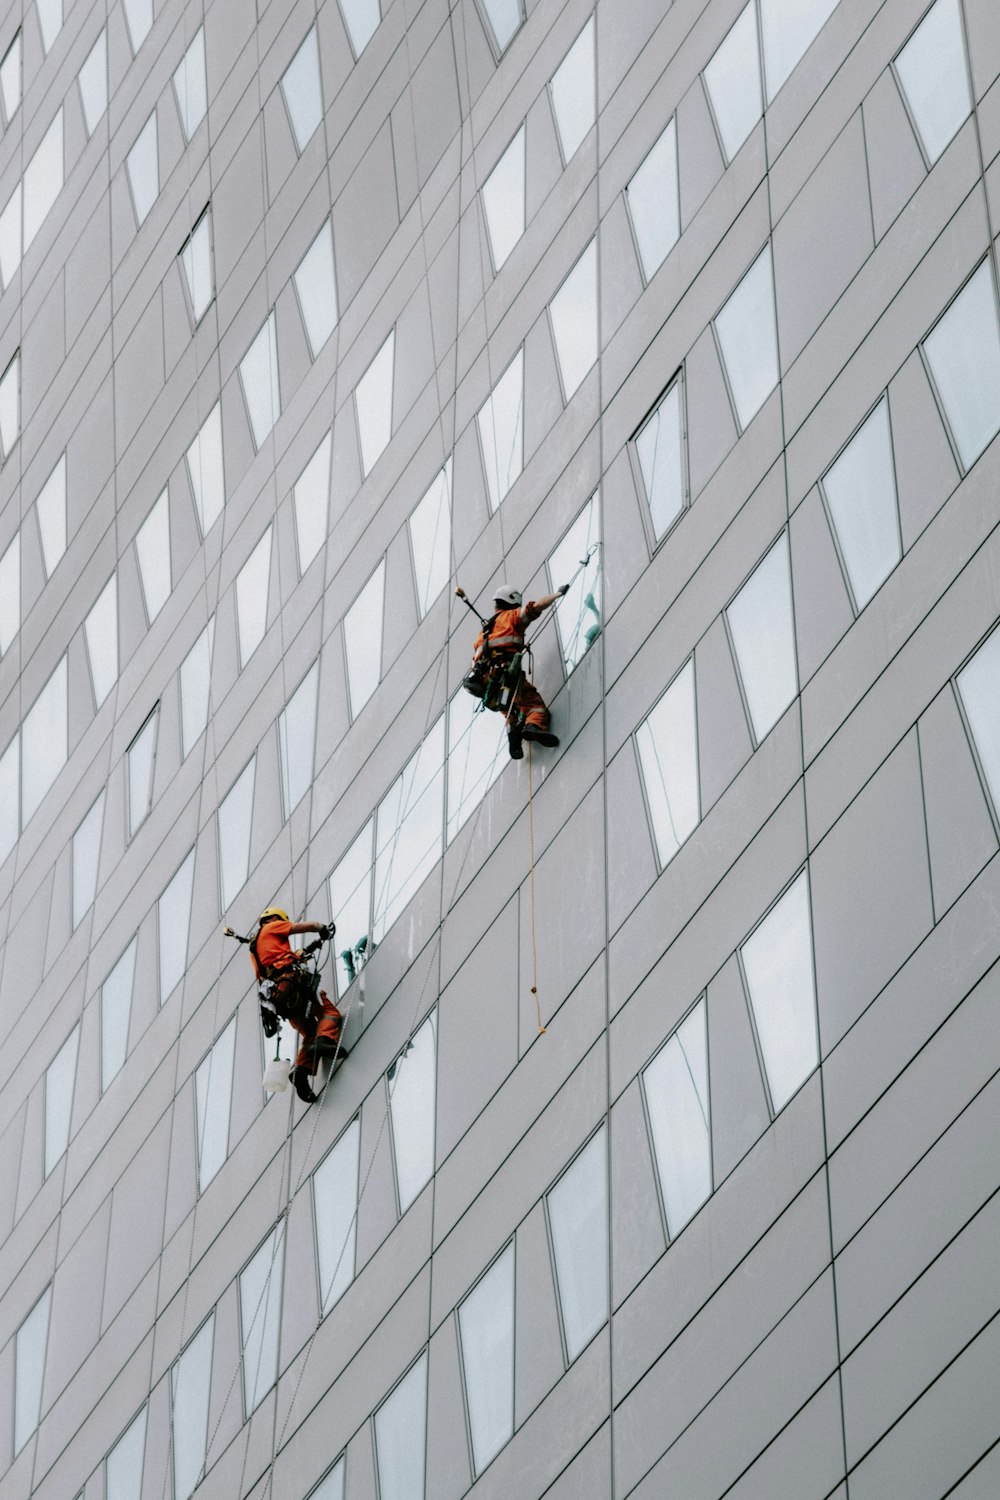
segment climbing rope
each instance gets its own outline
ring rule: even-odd
[[[538,995],[537,978],[536,905],[535,878],[535,855],[533,803],[532,754],[531,740],[528,744],[528,814],[530,857],[530,893],[532,976],[531,992],[535,1000],[537,1026],[539,1035],[545,1034],[547,1029],[542,1023],[540,1003]]]

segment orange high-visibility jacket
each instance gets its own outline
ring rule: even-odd
[[[289,935],[292,924],[287,921],[275,920],[267,922],[260,932],[250,950],[251,958],[258,976],[264,971],[271,971],[289,967],[297,961],[289,941]]]
[[[528,625],[540,616],[542,609],[533,601],[529,601],[520,608],[513,608],[500,611],[495,615],[489,638],[489,643],[492,650],[520,650],[524,643],[525,631]],[[483,634],[480,630],[474,645],[474,656],[478,656],[483,646]]]

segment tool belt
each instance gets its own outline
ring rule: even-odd
[[[463,680],[464,688],[482,702],[483,706],[489,709],[506,713],[511,706],[522,676],[522,650],[500,653],[487,653],[485,649]]]
[[[258,995],[262,1026],[267,1037],[272,1037],[278,1032],[282,1021],[289,1021],[300,1027],[317,1018],[323,1009],[318,998],[319,974],[296,966],[262,973]]]

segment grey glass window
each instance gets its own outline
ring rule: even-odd
[[[142,1486],[145,1448],[147,1407],[144,1406],[108,1455],[106,1461],[106,1500],[142,1500]]]
[[[20,362],[18,353],[13,358],[0,378],[0,449],[5,462],[16,445],[20,434]]]
[[[283,1220],[271,1233],[239,1277],[239,1291],[244,1403],[246,1415],[250,1415],[275,1383],[278,1364],[284,1253],[284,1224]]]
[[[787,532],[783,532],[727,609],[726,613],[755,740],[759,745],[795,697],[798,690]]]
[[[522,126],[484,183],[481,191],[494,270],[498,273],[523,234],[525,227],[525,178],[526,126]]]
[[[195,324],[199,322],[210,305],[214,296],[214,280],[211,213],[210,208],[206,208],[193,229],[191,235],[179,253]]]
[[[204,27],[197,32],[173,76],[173,83],[185,139],[189,142],[207,111],[207,81],[204,36]]]
[[[705,1000],[700,1001],[641,1075],[667,1225],[671,1239],[677,1235],[711,1194],[713,1183]]]
[[[26,826],[68,759],[67,698],[67,659],[64,655],[29,711],[22,725],[22,787],[21,791],[22,829]]]
[[[171,1369],[171,1382],[173,1454],[174,1500],[189,1500],[197,1486],[206,1455],[214,1337],[214,1312],[186,1347]]]
[[[124,7],[133,53],[137,53],[152,26],[153,20],[153,0],[123,0]]]
[[[958,675],[957,684],[962,702],[995,811],[1000,816],[1000,631],[995,630],[987,639]]]
[[[548,559],[548,575],[552,592],[569,583],[569,591],[556,604],[555,615],[563,662],[567,673],[571,672],[598,638],[602,627],[602,579],[598,495],[594,494],[566,535]]]
[[[127,1057],[129,1029],[138,939],[134,938],[103,983],[101,991],[101,1092],[105,1091],[123,1066]]]
[[[19,739],[16,733],[0,757],[0,861],[5,860],[17,842],[19,834],[19,772],[20,768]]]
[[[345,1500],[346,1460],[342,1457],[315,1489],[309,1493],[308,1500]]]
[[[395,330],[393,328],[355,389],[355,400],[363,477],[367,476],[389,443],[392,433],[393,383]]]
[[[2,98],[4,120],[8,125],[13,118],[21,102],[21,32],[19,29],[0,62],[0,98]]]
[[[371,903],[373,883],[373,842],[374,818],[370,818],[336,866],[329,879],[330,910],[336,923],[339,956],[337,967],[338,990],[342,994],[355,975],[357,968],[371,950]]]
[[[15,1338],[14,1361],[14,1454],[18,1454],[39,1425],[51,1305],[51,1285],[44,1292],[18,1329]]]
[[[676,124],[672,119],[627,185],[625,194],[645,281],[649,281],[663,262],[680,235],[680,212],[677,155]]]
[[[78,83],[88,138],[92,135],[97,124],[104,115],[108,100],[108,82],[106,29],[102,29],[78,74]]]
[[[343,627],[347,666],[351,717],[356,718],[377,687],[381,676],[385,564],[383,559],[355,602],[345,615]]]
[[[595,237],[590,243],[557,292],[550,305],[550,315],[565,400],[569,401],[598,358],[597,247]]]
[[[936,0],[895,60],[895,67],[929,163],[934,164],[972,111],[972,106],[959,0]]]
[[[727,161],[731,162],[763,114],[763,104],[755,6],[755,0],[750,0],[705,69],[704,78],[710,102]]]
[[[684,508],[686,497],[684,450],[683,382],[678,378],[671,385],[653,412],[644,423],[635,438],[635,452],[641,480],[647,501],[654,535],[657,541],[666,534]]]
[[[266,633],[271,559],[272,529],[270,525],[237,576],[235,587],[237,613],[240,665],[244,667],[263,640]]]
[[[355,58],[359,58],[378,27],[381,19],[379,4],[379,0],[340,0],[340,6]]]
[[[97,887],[106,793],[102,790],[75,832],[72,843],[72,905],[73,927],[74,931],[95,899]]]
[[[465,1393],[475,1474],[483,1471],[514,1433],[514,1246],[510,1245],[481,1279],[460,1305],[458,1311]]]
[[[715,327],[740,427],[745,429],[778,382],[778,356],[770,245],[766,245],[716,318]]]
[[[390,1068],[387,1077],[390,1106],[391,1129],[400,1215],[405,1213],[434,1173],[435,1094],[436,1086],[436,1012],[432,1012]]]
[[[332,446],[332,434],[328,432],[293,487],[293,504],[296,527],[299,573],[302,577],[325,543],[327,532]]]
[[[924,342],[923,349],[964,469],[971,466],[1000,429],[1000,336],[996,298],[990,264],[987,259],[972,276]]]
[[[451,497],[452,461],[450,456],[409,517],[409,534],[417,587],[417,601],[420,618],[424,617],[448,582],[451,570]]]
[[[373,907],[373,937],[378,942],[403,909],[438,859],[442,851],[444,786],[444,717],[443,713],[379,805],[376,814],[376,850]]]
[[[195,1080],[198,1173],[199,1191],[204,1191],[225,1162],[228,1153],[231,1097],[236,1024],[234,1016],[196,1071]]]
[[[477,702],[463,688],[450,701],[448,713],[448,769],[447,836],[449,842],[453,839],[503,770],[507,757],[505,738],[492,714],[477,712]]]
[[[137,225],[142,226],[159,194],[158,149],[156,113],[155,107],[127,156],[126,162]]]
[[[194,870],[194,850],[192,849],[159,898],[157,908],[160,1004],[166,1000],[183,977],[186,969]]]
[[[500,377],[487,400],[477,413],[477,426],[491,512],[495,512],[521,472],[523,465],[523,346]]]
[[[23,232],[24,252],[28,250],[63,186],[64,167],[63,111],[61,107],[24,172],[24,211]]]
[[[273,309],[240,364],[240,376],[255,445],[259,450],[281,413],[275,314]]]
[[[298,152],[301,153],[322,119],[323,107],[319,55],[315,25],[306,36],[281,79],[281,85]]]
[[[218,814],[221,895],[223,912],[227,910],[246,882],[249,871],[250,848],[255,778],[255,756],[245,768],[236,782],[220,804]]]
[[[8,651],[20,628],[20,532],[17,532],[0,559],[0,656]]]
[[[96,706],[100,708],[118,679],[118,631],[117,576],[114,572],[85,619],[84,630]]]
[[[669,862],[700,821],[700,799],[694,667],[690,659],[636,732],[636,740],[648,807],[661,869]]]
[[[567,165],[596,121],[595,37],[594,21],[591,17],[552,78],[550,86],[553,107],[563,160]]]
[[[44,51],[48,54],[63,24],[63,7],[62,0],[36,0],[39,23]]]
[[[289,817],[309,788],[313,779],[319,670],[318,663],[312,667],[287,704],[278,721],[278,728],[282,787],[285,818]]]
[[[217,401],[185,455],[201,533],[204,537],[222,511],[225,503],[225,492],[221,403]]]
[[[208,722],[211,691],[211,671],[215,621],[213,616],[183,661],[179,672],[180,686],[182,745],[182,758],[186,758],[206,728]]]
[[[346,1129],[313,1175],[313,1202],[316,1228],[321,1312],[325,1316],[350,1284],[354,1276],[359,1180],[360,1124],[356,1118]]]
[[[147,619],[151,625],[168,599],[172,586],[170,548],[170,529],[168,492],[165,488],[136,534],[135,546]]]
[[[779,1112],[819,1062],[813,966],[813,954],[808,881],[804,870],[744,943],[740,954],[773,1109]]]
[[[608,1318],[608,1264],[607,1181],[605,1129],[601,1128],[546,1196],[548,1216],[567,1360],[572,1362]]]
[[[857,609],[863,609],[901,558],[901,547],[888,398],[883,398],[823,478],[822,484]]]
[[[840,0],[760,0],[764,69],[768,101],[772,101],[838,4]]]
[[[374,1420],[379,1500],[424,1500],[425,1490],[426,1411],[427,1403],[427,1357],[425,1351],[396,1386],[376,1413]]]
[[[18,181],[0,216],[0,276],[5,289],[9,286],[20,264],[22,244],[22,183]]]
[[[332,227],[329,218],[323,225],[294,274],[294,282],[312,356],[315,359],[337,325],[338,313]]]
[[[50,578],[66,549],[67,541],[66,480],[66,457],[64,452],[43,487],[36,500],[36,511],[46,577]]]
[[[151,808],[153,791],[153,776],[157,738],[158,705],[148,717],[127,749],[128,799],[128,830],[130,839],[147,816]]]
[[[78,1022],[45,1072],[44,1097],[44,1176],[48,1176],[65,1153],[69,1142],[80,1028]]]

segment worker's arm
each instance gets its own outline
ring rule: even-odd
[[[522,621],[526,624],[530,623],[538,617],[544,609],[555,603],[568,592],[569,584],[562,586],[553,594],[529,601],[521,608]]]
[[[313,922],[305,923],[290,923],[286,926],[288,935],[302,934],[307,933],[317,933],[323,930],[325,924]]]

